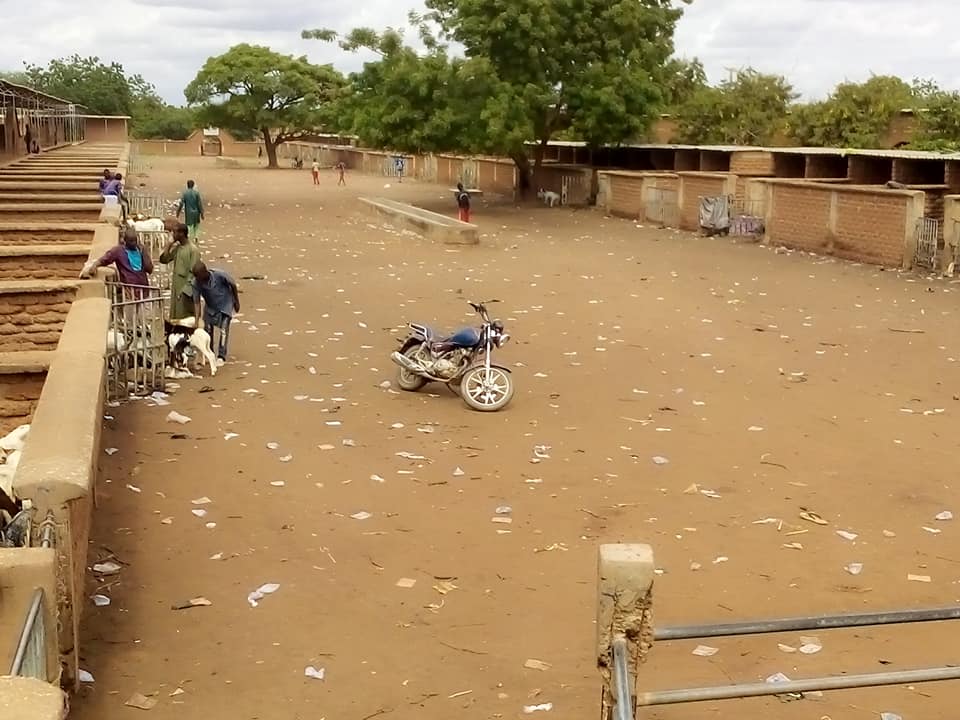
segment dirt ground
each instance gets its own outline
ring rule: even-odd
[[[329,170],[317,189],[307,170],[215,169],[208,159],[157,160],[145,183],[173,194],[193,176],[209,205],[201,247],[211,265],[266,280],[241,280],[243,314],[235,323],[228,365],[214,378],[184,380],[164,407],[140,399],[111,410],[103,432],[104,453],[90,563],[114,554],[125,566],[119,575],[88,587],[113,601],[85,612],[83,666],[97,678],[73,701],[76,720],[127,717],[143,711],[123,706],[135,691],[156,698],[152,719],[331,720],[420,717],[518,718],[527,704],[554,703],[546,718],[590,718],[598,714],[600,685],[593,655],[597,546],[604,542],[646,542],[656,554],[655,618],[658,625],[948,605],[958,601],[960,507],[952,473],[959,429],[957,285],[758,246],[644,227],[595,212],[478,202],[474,214],[484,236],[479,247],[451,248],[385,229],[363,214],[357,196],[382,194],[455,213],[447,188],[350,174],[344,190]],[[709,658],[691,654],[698,641],[657,644],[639,680],[641,690],[760,681],[779,671],[792,678],[905,669],[957,662],[957,640],[942,623],[703,641],[720,650]],[[450,327],[473,322],[465,299],[493,299],[515,341],[499,356],[513,368],[518,393],[506,412],[476,414],[445,389],[409,395],[380,387],[396,375],[388,356],[409,319]],[[907,720],[955,717],[960,685],[942,684],[832,692],[790,703],[767,698],[642,709],[637,717],[671,720],[772,715],[785,720],[868,720],[893,711]],[[817,654],[788,653],[777,646],[799,647],[801,635],[816,635],[823,647]],[[267,582],[281,586],[252,609],[247,594]],[[202,595],[213,605],[173,611],[170,605]],[[512,507],[511,525],[490,522],[503,504]],[[171,408],[192,418],[185,427],[164,421]],[[804,508],[824,517],[825,527],[799,519]],[[546,672],[524,668],[527,658],[551,664]],[[325,680],[304,677],[306,666],[325,669]],[[531,463],[537,445],[549,446],[548,459]],[[945,509],[959,514],[955,521],[934,519]]]

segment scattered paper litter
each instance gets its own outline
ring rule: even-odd
[[[280,458],[279,457],[280,462],[284,462],[285,463],[289,462],[293,459],[293,455],[287,455]]]
[[[374,474],[370,476],[370,480],[377,482],[382,483],[386,482],[384,478],[376,474]]]
[[[176,610],[188,609],[196,607],[207,607],[212,606],[212,602],[206,598],[201,596],[202,597],[197,597],[181,602],[172,604],[171,609]]]
[[[361,521],[366,520],[372,517],[372,514],[366,511],[360,511],[349,516],[353,519]]]
[[[304,671],[305,678],[306,677],[318,680],[325,680],[325,668],[316,668],[312,666],[307,666]]]
[[[125,703],[126,706],[144,710],[152,710],[158,703],[157,698],[145,696],[139,693],[134,693]]]
[[[193,509],[191,510],[192,514],[199,518],[205,517],[207,515],[207,511],[206,510],[201,508],[202,509]]]
[[[934,518],[939,521],[947,521],[952,520],[954,516],[952,512],[947,510],[948,511],[943,511],[939,513]]]
[[[413,588],[417,582],[416,579],[406,578],[401,578],[395,583],[396,587],[408,589]]]
[[[861,574],[864,567],[862,563],[851,563],[845,566],[845,570],[850,574],[855,576]]]
[[[665,457],[661,456],[653,456],[652,459],[653,463],[657,465],[664,465],[669,464],[670,460]]]
[[[96,594],[91,597],[96,607],[105,607],[111,605],[111,599],[104,595],[100,594]]]
[[[692,652],[692,654],[697,656],[704,657],[709,657],[715,655],[719,649],[717,648],[704,645],[698,645]]]
[[[796,653],[798,648],[780,643],[779,642],[778,647],[782,652],[789,653]]]
[[[131,484],[126,484],[126,488],[133,492],[138,494],[142,492],[140,488]]]
[[[209,497],[205,496],[198,498],[191,501],[193,505],[203,505],[211,503],[213,501]]]
[[[922,575],[908,574],[907,577],[908,581],[931,583],[931,577],[927,575]]]
[[[119,449],[114,447],[110,447],[105,449],[105,453],[109,456],[111,456],[120,451],[119,450]]]
[[[547,671],[551,669],[552,665],[546,662],[540,660],[534,659],[527,659],[524,664],[525,668],[534,670],[543,671]]]
[[[800,513],[799,517],[804,520],[819,525],[824,526],[828,524],[828,522],[822,518],[819,514],[814,512],[806,510]]]
[[[896,713],[890,712],[880,712],[880,720],[903,720],[902,716]]]
[[[938,528],[935,528],[927,526],[923,526],[922,529],[927,532],[933,534],[938,534],[942,533],[942,530]]]
[[[847,540],[852,541],[857,540],[858,534],[843,530],[837,530],[836,533],[839,536]]]
[[[532,705],[528,705],[523,707],[523,714],[532,714],[538,712],[550,712],[553,708],[553,703],[542,703],[544,704]]]
[[[97,573],[105,575],[114,574],[118,572],[122,569],[121,565],[112,561],[108,561],[101,563],[93,564],[93,571]]]
[[[718,556],[718,557],[714,559],[713,564],[719,564],[724,563],[729,561],[729,558],[726,556]]]
[[[806,655],[816,654],[822,650],[822,645],[820,641],[817,637],[804,636],[800,638],[801,644],[799,648],[799,652]]]
[[[224,440],[230,440],[240,436],[236,433],[230,432],[228,432],[224,434]]]
[[[78,678],[80,682],[87,683],[94,683],[95,681],[94,676],[88,671],[83,669],[79,669],[78,674]]]
[[[280,447],[279,443],[275,442],[268,442],[267,444],[266,442],[266,447],[271,450],[276,450]]]
[[[268,583],[263,585],[262,585],[257,589],[248,594],[247,600],[251,607],[257,607],[260,601],[267,595],[275,593],[280,587],[280,585],[275,583]]]
[[[187,416],[181,414],[175,411],[171,411],[166,417],[166,422],[172,422],[180,424],[186,424],[191,422],[191,418]]]
[[[454,477],[460,477],[465,475],[465,473],[460,467],[456,467],[452,474],[453,474]]]
[[[766,682],[773,684],[779,683],[790,682],[790,678],[781,672],[778,672],[766,678]]]
[[[280,480],[278,481],[271,481],[270,485],[276,487],[281,487],[285,486],[285,481]]]

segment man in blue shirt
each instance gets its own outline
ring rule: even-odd
[[[240,312],[239,293],[235,281],[224,271],[208,269],[202,261],[193,266],[194,286],[194,299],[198,328],[201,314],[201,297],[203,301],[203,320],[205,328],[211,337],[211,344],[218,356],[218,364],[222,366],[226,360],[228,347],[229,329],[233,315]],[[214,338],[214,331],[219,328],[219,339]]]

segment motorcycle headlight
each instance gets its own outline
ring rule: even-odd
[[[497,346],[502,347],[510,341],[510,335],[506,333],[502,333],[497,336]]]

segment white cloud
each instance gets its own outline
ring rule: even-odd
[[[43,64],[52,58],[78,53],[121,62],[128,71],[139,73],[154,84],[168,101],[183,103],[182,91],[206,59],[240,42],[267,45],[280,52],[308,55],[314,62],[333,63],[343,71],[357,70],[368,56],[343,53],[336,45],[299,39],[301,29],[320,26],[344,31],[356,26],[405,27],[409,9],[423,9],[419,0],[364,0],[352,3],[339,0],[272,0],[111,0],[102,4],[88,0],[4,0],[4,42],[0,44],[0,69],[20,70],[23,61]],[[895,74],[905,78],[932,77],[950,89],[960,89],[960,43],[946,41],[943,29],[960,25],[960,3],[955,0],[924,0],[911,5],[897,0],[696,0],[686,8],[675,38],[678,54],[701,57],[713,82],[724,77],[728,69],[751,65],[762,71],[785,74],[805,97],[824,96],[839,80],[863,80],[872,73]]]

